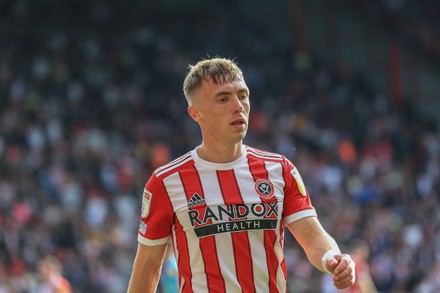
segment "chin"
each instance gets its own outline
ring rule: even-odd
[[[242,141],[245,137],[246,133],[245,132],[239,135],[236,135],[238,136],[234,139],[236,144],[237,143],[238,143]]]

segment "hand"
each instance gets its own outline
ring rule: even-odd
[[[353,285],[355,281],[355,263],[349,255],[345,254],[339,254],[329,258],[326,262],[326,265],[329,271],[333,273],[333,282],[335,287],[339,289],[343,289]]]

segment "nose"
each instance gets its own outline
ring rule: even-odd
[[[233,107],[234,113],[238,112],[242,112],[244,110],[243,101],[241,100],[240,99],[237,95],[234,95],[233,102]]]

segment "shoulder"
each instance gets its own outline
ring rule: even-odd
[[[272,162],[278,162],[282,163],[287,161],[287,159],[282,155],[275,153],[255,148],[247,146],[246,145],[247,153],[248,157],[253,158],[257,160],[260,160]]]
[[[187,152],[187,153],[164,165],[156,169],[153,173],[156,177],[162,179],[174,173],[181,171],[181,170],[186,168],[194,162],[192,157],[191,152]]]

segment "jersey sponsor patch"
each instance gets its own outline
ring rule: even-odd
[[[255,183],[255,189],[257,193],[258,193],[261,199],[267,199],[265,200],[272,198],[274,194],[274,188],[273,184],[270,180],[266,179],[258,179]]]
[[[142,201],[141,217],[144,218],[148,216],[150,208],[150,205],[153,194],[145,188],[144,189]]]
[[[291,171],[291,173],[295,179],[297,183],[298,187],[298,188],[300,192],[303,196],[306,196],[306,189],[301,176],[299,172],[296,168],[293,168]]]
[[[141,221],[139,227],[139,231],[143,234],[147,233],[146,232],[147,226],[147,224]]]
[[[264,201],[261,203],[255,203],[250,205],[240,204],[209,206],[203,207],[199,209],[193,209],[188,211],[188,215],[192,226],[198,238],[222,233],[255,230],[276,230],[279,215],[278,208],[278,203],[274,197],[271,201]]]

